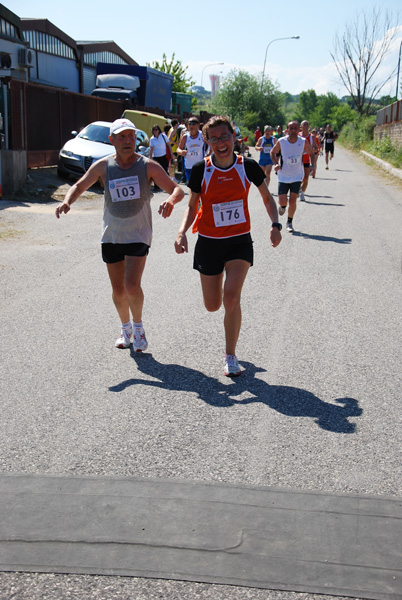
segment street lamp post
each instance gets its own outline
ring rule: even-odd
[[[269,46],[274,42],[281,40],[296,39],[300,39],[299,35],[295,36],[281,38],[277,38],[268,43],[265,53],[264,63],[262,75],[261,84],[260,94],[262,95],[263,84],[265,72],[267,54]]]
[[[214,62],[216,63],[212,63],[205,65],[203,69],[202,68],[201,83],[201,88],[202,86],[203,78],[203,74],[205,69],[210,66],[218,65],[222,65],[225,63],[223,62]]]
[[[395,92],[396,100],[398,100],[398,94],[399,90],[398,89],[399,85],[399,81],[400,69],[401,58],[402,42],[400,44],[399,55],[397,72],[396,89],[396,94]]]

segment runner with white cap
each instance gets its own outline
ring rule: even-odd
[[[145,351],[148,346],[142,321],[144,297],[141,280],[152,239],[152,217],[150,203],[153,196],[150,186],[151,179],[170,196],[159,205],[159,213],[165,218],[171,215],[174,205],[183,198],[185,192],[171,179],[160,165],[135,152],[136,136],[136,127],[129,119],[118,119],[111,124],[109,139],[116,152],[93,163],[84,176],[69,189],[64,200],[56,209],[56,217],[60,218],[61,214],[69,212],[72,204],[88,189],[100,180],[104,187],[104,207],[101,244],[103,260],[106,264],[112,288],[112,297],[121,321],[121,334],[115,344],[117,348],[128,348],[132,341],[135,352]]]

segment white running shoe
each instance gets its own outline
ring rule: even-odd
[[[240,375],[241,374],[241,370],[238,363],[236,356],[234,355],[225,354],[224,359],[225,363],[224,368],[224,374],[229,377],[236,377]]]
[[[303,191],[300,191],[299,198],[300,196],[300,200],[304,202],[305,200],[305,196]]]
[[[288,222],[286,225],[286,228],[288,232],[293,233],[294,233],[294,231],[292,223]]]
[[[146,351],[148,347],[148,344],[146,339],[145,332],[143,328],[139,329],[138,327],[138,329],[134,329],[133,340],[133,348],[135,352],[139,352]]]
[[[121,348],[121,349],[129,347],[133,340],[133,332],[132,328],[128,329],[122,327],[121,329],[121,333],[120,337],[116,340],[115,345],[116,348]]]
[[[286,206],[280,206],[279,204],[278,212],[280,216],[284,215],[286,211]]]

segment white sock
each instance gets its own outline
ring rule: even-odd
[[[122,328],[126,330],[130,330],[132,327],[132,325],[130,321],[126,323],[122,323]]]
[[[141,320],[139,323],[137,323],[133,321],[134,328],[137,329],[141,329],[143,328],[143,324]]]

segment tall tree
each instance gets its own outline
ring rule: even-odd
[[[168,60],[164,52],[162,62],[154,61],[150,64],[148,62],[148,66],[169,74],[173,75],[173,82],[172,91],[186,93],[191,93],[191,89],[195,82],[187,73],[187,67],[183,67],[182,62],[179,60],[175,59],[175,53],[172,54],[172,58]]]
[[[386,56],[389,54],[391,45],[397,32],[397,17],[379,7],[374,7],[371,12],[363,10],[356,14],[355,19],[347,24],[343,34],[336,34],[334,41],[334,48],[331,54],[341,80],[353,99],[355,108],[359,114],[370,114],[371,106],[374,99],[395,74],[396,69],[384,77],[379,75],[379,69]]]
[[[304,119],[310,120],[313,113],[317,107],[318,102],[318,98],[316,93],[314,89],[310,89],[300,93],[299,100],[297,106],[297,110],[296,117],[300,122]]]
[[[274,126],[279,123],[283,123],[284,118],[281,107],[283,98],[281,93],[267,77],[265,77],[262,93],[260,88],[261,82],[257,77],[246,71],[234,69],[224,78],[219,92],[215,97],[213,103],[213,110],[217,113],[226,114],[231,118],[252,129],[258,124],[261,126],[268,123]],[[251,127],[251,121],[254,115],[255,121]]]
[[[333,130],[337,131],[339,133],[345,125],[349,122],[353,122],[357,119],[357,114],[348,104],[344,103],[332,108],[327,122],[331,124]]]
[[[326,92],[328,93],[324,95],[320,95],[316,110],[311,116],[312,121],[314,121],[316,126],[324,126],[328,123],[331,123],[331,115],[332,111],[340,105],[340,101],[335,94],[331,92]]]
[[[301,92],[297,105],[292,118],[296,119],[300,122],[305,119],[309,121],[312,127],[321,127],[331,122],[330,114],[333,109],[340,105],[340,100],[331,91],[324,95],[317,96],[314,90],[309,90],[306,92]]]

